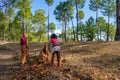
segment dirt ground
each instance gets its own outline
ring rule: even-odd
[[[57,63],[55,61],[55,64],[52,68],[50,65],[50,58],[47,64],[37,64],[36,59],[38,57],[39,53],[42,48],[44,44],[45,43],[29,43],[29,49],[30,59],[30,63],[26,64],[24,65],[26,66],[20,66],[20,58],[21,54],[20,51],[20,47],[19,43],[16,43],[0,42],[0,80],[120,80],[120,42],[74,42],[60,43],[61,51],[61,66],[59,67],[57,67]],[[51,57],[51,52],[50,55]]]

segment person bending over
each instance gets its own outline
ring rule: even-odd
[[[53,33],[51,36],[50,41],[50,42],[52,45],[52,53],[51,62],[51,66],[53,66],[54,62],[54,56],[57,55],[57,58],[58,66],[60,66],[60,49],[59,42],[57,38],[57,35]]]

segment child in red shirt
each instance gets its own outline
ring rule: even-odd
[[[53,33],[51,36],[50,40],[50,44],[51,43],[53,47],[52,48],[52,55],[51,62],[51,66],[53,66],[54,60],[54,56],[57,55],[57,58],[58,66],[60,66],[60,49],[59,42],[57,38],[57,35]]]
[[[28,51],[28,45],[26,37],[26,35],[27,34],[23,33],[21,39],[20,38],[21,51],[22,55],[21,58],[21,62],[20,60],[21,64],[23,64],[27,61],[28,61],[29,56]]]
[[[53,46],[56,45],[60,44],[59,43],[56,35],[54,34],[52,34],[50,39],[50,43],[51,42]]]

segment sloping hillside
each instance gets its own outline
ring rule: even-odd
[[[20,55],[21,55],[20,51],[20,47],[19,43],[9,43],[3,44],[5,43],[0,43],[0,80],[119,80],[120,78],[120,42],[82,42],[82,43],[69,42],[67,43],[60,43],[61,49],[61,67],[57,67],[56,63],[53,68],[50,65],[50,58],[52,57],[49,57],[49,61],[45,64],[37,64],[36,59],[38,57],[39,53],[43,46],[43,43],[30,43],[29,46],[30,59],[30,63],[25,65],[26,66],[22,67],[19,64]]]

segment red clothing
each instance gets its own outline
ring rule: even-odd
[[[60,43],[57,41],[59,40],[55,38],[51,38],[50,41],[53,45]]]
[[[22,37],[21,40],[21,45],[26,45],[27,47],[27,42],[26,38]]]
[[[25,64],[26,61],[30,61],[29,60],[28,47],[26,36],[25,32],[24,34],[23,32],[21,39],[20,38],[21,50],[21,54],[22,52],[21,59],[21,64]]]

